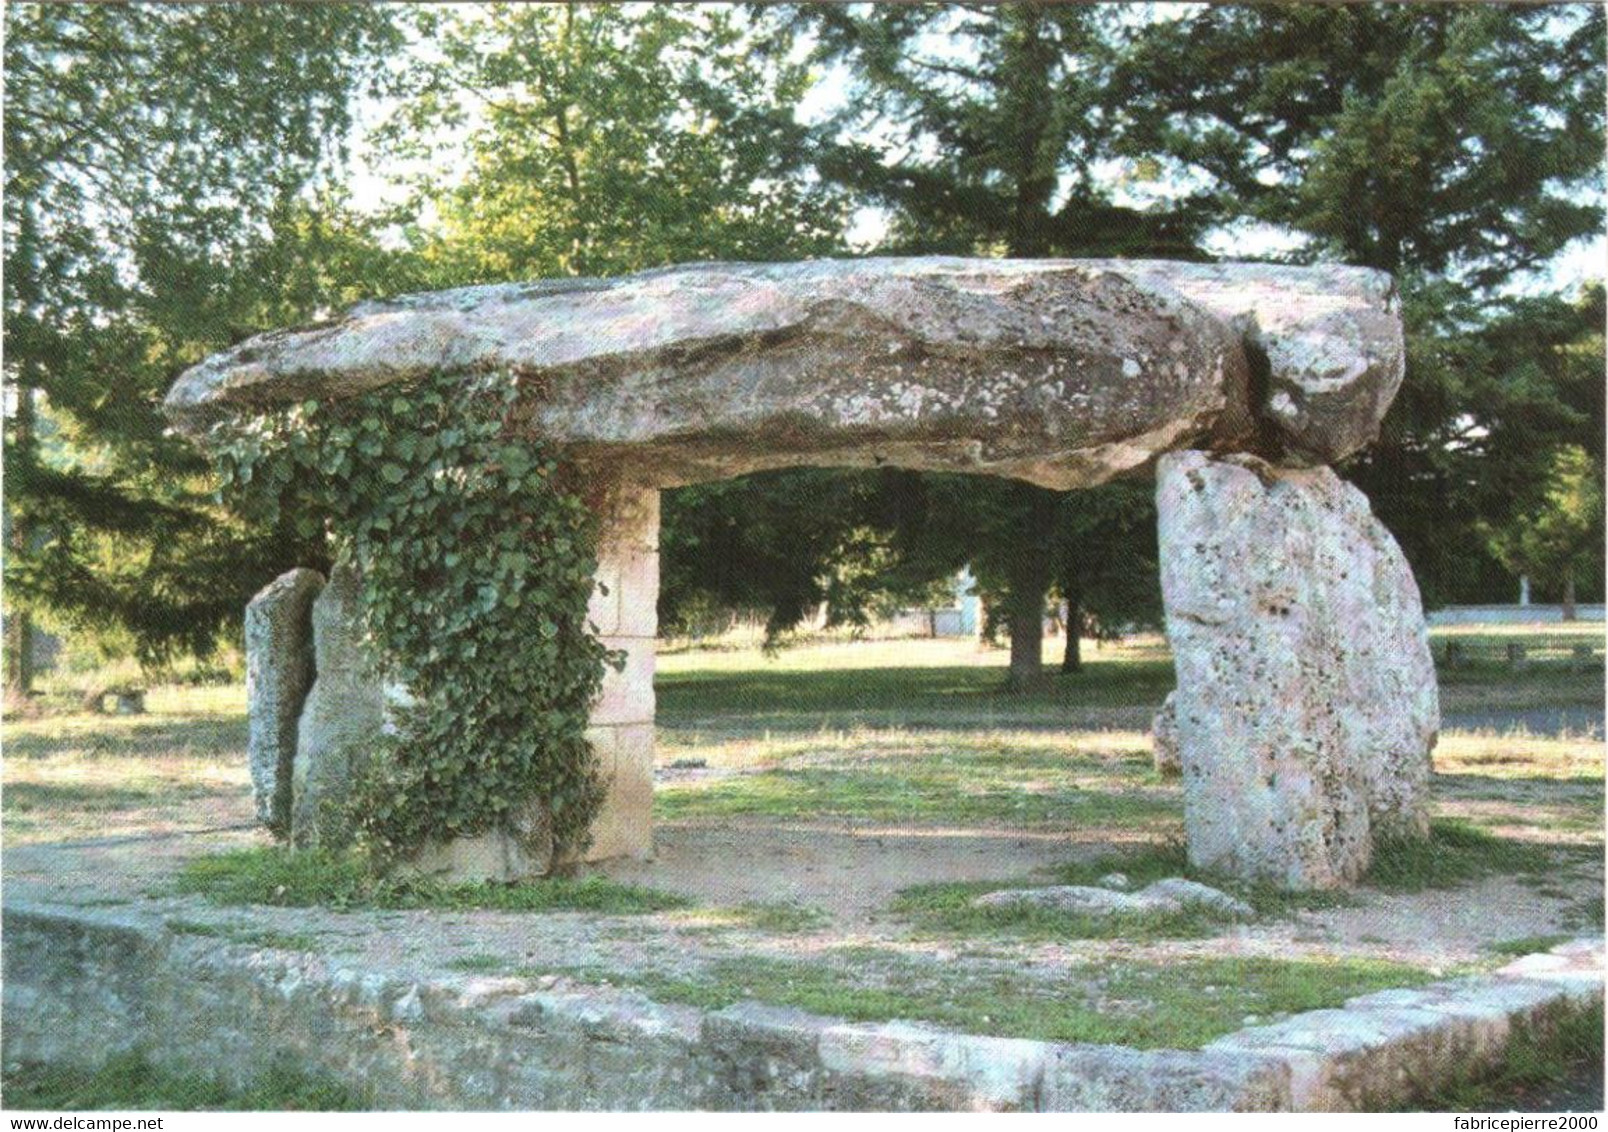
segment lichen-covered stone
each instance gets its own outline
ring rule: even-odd
[[[540,878],[550,869],[553,848],[551,822],[545,806],[533,803],[526,806],[513,822],[512,829],[494,829],[475,836],[428,842],[410,859],[399,864],[393,871],[397,876],[425,878],[450,885],[487,882],[503,883]]]
[[[310,569],[298,568],[285,573],[261,590],[246,607],[244,623],[248,717],[248,758],[257,818],[279,838],[290,833],[293,765],[296,752],[298,721],[315,674],[311,606],[324,586],[324,576]]]
[[[1254,915],[1254,908],[1214,887],[1180,878],[1165,878],[1134,892],[1127,892],[1115,885],[1090,886],[1068,885],[999,890],[981,895],[971,902],[978,907],[1037,907],[1098,917],[1131,914],[1173,913],[1196,908],[1231,917],[1248,918]]]
[[[1379,424],[1405,377],[1405,346],[1398,297],[1393,279],[1384,272],[1337,265],[1303,267],[1242,263],[1192,264],[1138,260],[1131,267],[1144,278],[1160,278],[1241,331],[1253,355],[1253,364],[1264,371],[1267,383],[1254,412],[1270,431],[1281,463],[1333,464],[1377,439]]]
[[[1362,495],[1328,469],[1280,470],[1252,457],[1214,458],[1198,451],[1167,455],[1158,466],[1159,543],[1168,634],[1177,667],[1176,719],[1190,857],[1194,864],[1298,888],[1330,887],[1356,879],[1368,865],[1375,837],[1425,833],[1429,759],[1439,726],[1437,689],[1419,596],[1407,562]]]
[[[363,630],[361,582],[357,572],[345,564],[336,566],[327,584],[311,606],[316,675],[299,719],[293,779],[292,841],[298,847],[340,848],[350,843],[354,832],[354,815],[350,812],[351,790],[386,726],[387,698],[372,647]]]
[[[1153,718],[1151,731],[1152,741],[1153,767],[1157,774],[1166,777],[1177,777],[1182,771],[1178,748],[1176,712],[1176,691],[1169,693],[1162,707]]]
[[[168,395],[167,410],[178,426],[197,432],[232,409],[350,395],[437,372],[518,383],[524,427],[585,457],[629,465],[646,482],[667,486],[795,465],[882,465],[1012,476],[1060,489],[1091,485],[1148,464],[1161,452],[1189,446],[1236,449],[1256,442],[1255,413],[1265,413],[1278,444],[1297,460],[1337,458],[1370,439],[1401,377],[1400,326],[1388,277],[1361,269],[1177,264],[1158,261],[1036,261],[927,258],[698,265],[605,280],[561,280],[470,288],[361,305],[320,327],[261,335],[186,372]],[[1271,364],[1267,404],[1252,406],[1249,350]]]

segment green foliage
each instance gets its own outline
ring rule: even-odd
[[[210,902],[224,906],[258,905],[331,908],[336,910],[383,909],[489,910],[513,912],[588,911],[617,915],[645,914],[684,906],[687,902],[679,896],[643,887],[617,883],[602,877],[569,878],[554,877],[523,884],[471,884],[448,886],[424,880],[404,881],[375,877],[356,856],[318,851],[293,852],[277,847],[231,851],[187,861],[177,880],[177,892],[203,896]]]
[[[126,634],[146,661],[210,651],[260,584],[308,554],[291,532],[244,524],[215,507],[205,459],[183,439],[167,434],[159,399],[180,369],[256,330],[307,317],[319,307],[396,280],[395,257],[380,253],[323,176],[340,163],[352,97],[371,89],[376,59],[397,45],[392,15],[378,5],[180,5],[8,4],[4,18],[6,505],[8,630],[26,623],[9,614],[49,610],[55,625],[77,634]],[[24,686],[29,674],[12,666],[8,682]]]
[[[757,51],[740,12],[711,5],[622,5],[565,3],[415,10],[409,15],[436,50],[416,58],[407,78],[408,98],[383,133],[391,152],[420,170],[412,212],[427,200],[440,223],[414,229],[415,241],[441,282],[500,281],[559,275],[605,275],[703,259],[777,260],[842,251],[843,194],[802,175],[805,135],[791,113],[813,82],[808,69],[779,51]]]
[[[604,791],[584,730],[608,654],[585,625],[595,570],[593,515],[544,444],[508,432],[518,383],[501,392],[463,387],[459,380],[434,379],[407,389],[391,387],[341,401],[304,404],[215,427],[221,480],[271,521],[289,512],[309,539],[328,521],[341,551],[362,577],[366,621],[389,677],[407,690],[413,702],[398,709],[397,736],[380,742],[358,793],[361,827],[381,859],[413,853],[427,841],[471,836],[496,828],[522,838],[550,823],[556,863],[582,852]],[[540,820],[529,817],[533,801],[545,812]]]
[[[363,1111],[367,1106],[351,1088],[324,1075],[311,1073],[283,1061],[275,1061],[261,1077],[244,1088],[231,1087],[213,1075],[156,1064],[144,1049],[116,1054],[91,1071],[75,1065],[28,1063],[7,1067],[3,1092],[8,1109],[16,1110],[69,1111],[121,1110],[130,1111]]]
[[[1507,529],[1490,531],[1491,547],[1499,559],[1515,573],[1526,574],[1545,584],[1561,584],[1565,593],[1573,594],[1573,581],[1587,557],[1601,552],[1603,541],[1604,496],[1601,470],[1582,447],[1570,445],[1555,450],[1539,509],[1515,519]]]

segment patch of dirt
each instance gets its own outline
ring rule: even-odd
[[[1064,833],[928,829],[916,830],[872,826],[824,827],[757,822],[714,825],[663,825],[655,832],[655,860],[612,862],[602,870],[614,879],[669,890],[707,904],[735,905],[747,902],[796,902],[820,908],[845,927],[861,928],[871,923],[902,888],[938,881],[1013,880],[1037,870],[1110,848],[1083,844]]]

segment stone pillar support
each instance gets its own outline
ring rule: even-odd
[[[1284,469],[1250,456],[1218,457],[1187,451],[1163,456],[1158,466],[1159,545],[1167,625],[1178,677],[1174,711],[1191,864],[1294,889],[1335,887],[1357,879],[1369,866],[1376,837],[1427,834],[1427,790],[1439,719],[1436,681],[1418,591],[1407,562],[1360,492],[1326,468]]]
[[[592,828],[592,843],[585,860],[651,856],[655,697],[653,688],[659,580],[658,540],[660,511],[659,489],[625,483],[612,487],[600,507],[597,583],[587,615],[605,646],[626,654],[623,671],[608,670],[590,718],[587,735],[597,755],[608,789],[606,800]]]

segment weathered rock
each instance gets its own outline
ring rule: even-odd
[[[1083,1043],[1058,1046],[1043,1078],[1039,1110],[1047,1112],[1142,1112],[1279,1111],[1289,1108],[1290,1069],[1277,1060],[1253,1054],[1207,1053],[1172,1050],[1139,1050],[1126,1047]]]
[[[1155,882],[1136,892],[1124,892],[1111,887],[1063,886],[1003,890],[982,895],[972,902],[976,907],[1037,907],[1097,916],[1179,912],[1191,907],[1204,909],[1224,916],[1246,918],[1254,916],[1254,908],[1215,888],[1180,878],[1169,878]]]
[[[1169,693],[1162,707],[1153,718],[1152,727],[1153,766],[1157,774],[1167,777],[1175,777],[1182,773],[1178,745],[1176,710],[1176,690]]]
[[[1119,872],[1113,872],[1104,875],[1098,879],[1097,883],[1100,887],[1120,891],[1128,891],[1131,887],[1131,880],[1127,875]]]
[[[412,859],[397,866],[393,873],[405,877],[421,877],[451,885],[486,882],[504,883],[541,877],[549,870],[552,858],[552,837],[550,817],[544,805],[533,803],[520,815],[512,831],[497,829],[475,836],[426,843]]]
[[[1327,888],[1355,879],[1367,868],[1376,836],[1425,833],[1429,755],[1438,731],[1438,697],[1420,601],[1409,567],[1389,533],[1373,517],[1364,496],[1326,469],[1280,470],[1252,457],[1215,458],[1188,451],[1163,458],[1158,469],[1158,506],[1163,590],[1178,679],[1176,714],[1190,857],[1194,864],[1297,888]]]
[[[983,894],[972,901],[974,907],[1032,907],[1100,916],[1135,912],[1140,910],[1133,895],[1110,889],[1075,885],[1063,885],[1034,888],[1010,889]]]
[[[1132,266],[1143,278],[1162,279],[1240,330],[1250,346],[1253,364],[1267,375],[1266,389],[1255,409],[1279,449],[1280,463],[1335,463],[1377,438],[1379,424],[1400,386],[1405,370],[1405,346],[1395,282],[1386,273],[1335,265],[1293,269],[1278,265],[1237,263],[1203,264],[1139,261]]]
[[[297,746],[297,724],[314,675],[311,606],[324,586],[324,576],[310,569],[298,568],[285,573],[265,587],[247,605],[244,622],[248,716],[248,757],[257,818],[280,838],[290,831],[293,765]]]
[[[1335,458],[1371,438],[1401,376],[1400,327],[1388,278],[1363,269],[1116,262],[933,259],[826,260],[780,265],[708,264],[605,280],[559,280],[471,288],[361,305],[329,324],[257,337],[186,372],[169,394],[166,410],[179,426],[197,433],[233,409],[349,395],[437,372],[518,384],[528,431],[571,446],[575,457],[630,462],[635,473],[663,487],[794,465],[883,465],[1013,476],[1059,489],[1096,484],[1182,446],[1243,447],[1255,441],[1249,355],[1269,365],[1269,441],[1299,460]]]
[[[311,607],[316,676],[299,718],[293,778],[292,840],[296,846],[338,848],[350,843],[355,828],[350,807],[352,786],[371,756],[376,739],[385,731],[387,698],[376,660],[362,628],[360,577],[351,567],[338,564]]]
[[[1165,878],[1148,885],[1136,895],[1143,900],[1158,905],[1173,903],[1180,907],[1200,907],[1228,916],[1248,918],[1254,915],[1254,909],[1244,902],[1216,888],[1183,878]]]

